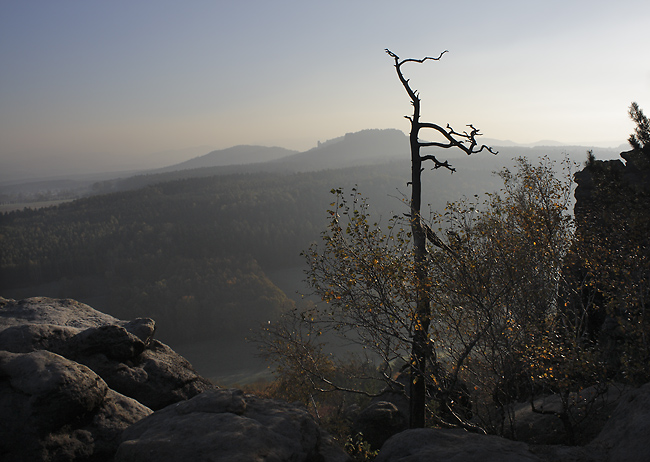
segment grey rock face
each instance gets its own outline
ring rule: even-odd
[[[414,429],[400,433],[392,437],[385,443],[376,459],[376,462],[427,462],[434,461],[457,462],[538,462],[542,460],[530,452],[528,446],[524,443],[511,441],[500,437],[474,434],[459,430],[419,429]]]
[[[100,377],[88,368],[51,352],[42,350],[29,353],[12,353],[0,350],[0,454],[4,460],[109,460],[117,447],[122,431],[130,425],[150,414],[151,410],[132,399],[112,391]]]
[[[407,417],[399,410],[395,404],[387,401],[378,401],[373,403],[358,414],[353,423],[352,429],[354,434],[359,433],[363,433],[363,439],[367,441],[373,449],[379,449],[389,437],[408,428]]]
[[[112,317],[73,300],[58,300],[39,297],[18,301],[0,299],[0,349],[17,353],[47,350],[89,367],[105,381],[111,389],[134,399],[154,410],[191,397],[214,386],[195,372],[190,363],[171,349],[153,338],[155,327],[154,320],[141,318],[128,322]]]
[[[650,383],[639,388],[627,391],[619,400],[616,407],[600,432],[592,441],[583,446],[545,445],[530,445],[495,436],[488,436],[473,434],[458,430],[422,429],[405,431],[389,438],[382,447],[376,462],[429,462],[438,460],[448,462],[536,461],[559,462],[613,462],[646,461],[650,459]],[[537,431],[543,431],[541,426]]]
[[[625,394],[598,436],[588,447],[608,455],[608,461],[615,462],[650,460],[650,383],[635,390],[632,390]]]
[[[0,298],[0,325],[8,327],[13,325],[34,324],[47,324],[84,329],[117,323],[121,324],[126,322],[118,320],[111,316],[95,310],[89,306],[74,300],[66,299],[53,299],[45,297],[35,297],[17,301]]]
[[[168,347],[153,338],[155,326],[151,319],[138,319],[128,322],[119,320],[74,301],[38,298],[16,301],[0,298],[0,461],[100,461],[126,460],[143,461],[189,460],[342,462],[350,459],[320,428],[305,409],[282,402],[257,398],[236,390],[220,390],[198,375],[187,361]]]
[[[186,460],[219,461],[296,461],[310,461],[336,462],[348,460],[347,455],[335,445],[319,427],[306,410],[283,402],[258,398],[238,390],[223,390],[206,391],[190,400],[171,405],[138,422],[124,432],[123,439],[115,457],[116,462],[136,461],[141,462],[154,461],[158,462]]]
[[[599,387],[589,387],[582,390],[578,393],[573,393],[568,397],[571,404],[569,415],[572,424],[575,437],[575,444],[584,445],[593,440],[600,432],[619,401],[625,387],[619,384],[611,384],[607,389],[599,389]],[[520,403],[513,406],[513,411],[515,422],[513,433],[505,432],[508,437],[531,444],[545,445],[556,444],[567,444],[566,432],[561,420],[555,415],[542,414],[532,410],[530,403]],[[552,411],[557,412],[562,411],[562,403],[559,394],[535,398],[534,402],[536,410]]]
[[[151,319],[138,319],[128,322],[119,320],[75,301],[38,298],[15,301],[0,298],[0,460],[93,460],[111,460],[124,429],[158,409],[216,387],[197,374],[186,360],[152,337],[156,327]]]

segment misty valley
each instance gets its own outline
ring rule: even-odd
[[[409,176],[406,135],[396,130],[369,130],[340,137],[301,154],[280,149],[242,146],[224,153],[217,151],[174,166],[129,177],[109,179],[84,185],[77,193],[85,196],[48,207],[33,206],[5,213],[0,217],[2,257],[0,265],[0,291],[4,297],[19,299],[37,295],[76,299],[119,318],[151,317],[156,321],[158,338],[186,356],[203,375],[225,383],[244,382],[267,370],[267,365],[256,355],[256,346],[246,341],[264,324],[296,304],[302,303],[309,290],[303,281],[306,264],[301,255],[325,228],[331,188],[357,189],[370,200],[373,218],[383,225],[394,215],[407,213],[408,207],[404,202]],[[516,155],[525,154],[533,158],[545,155],[560,159],[568,153],[578,161],[584,160],[587,147],[505,147],[497,157],[490,154],[451,158],[457,172],[426,172],[425,202],[432,211],[443,210],[446,202],[499,189],[500,182],[492,172],[510,164]],[[615,150],[601,150],[601,157],[615,157]]]

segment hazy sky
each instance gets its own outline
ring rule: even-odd
[[[391,58],[383,52],[387,47],[402,57],[421,57],[449,50],[441,61],[403,68],[421,94],[424,120],[461,128],[472,122],[488,137],[527,143],[549,138],[567,143],[619,145],[634,129],[626,110],[633,100],[650,114],[650,3],[646,0],[589,1],[555,0],[380,1],[114,0],[1,0],[0,5],[0,160],[19,156],[59,158],[130,158],[158,151],[204,145],[221,148],[239,144],[263,144],[305,150],[322,141],[366,128],[398,128],[408,132],[409,101],[396,76]]]

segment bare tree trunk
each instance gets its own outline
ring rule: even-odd
[[[428,334],[431,317],[431,312],[429,294],[426,287],[427,275],[427,262],[426,235],[420,219],[421,205],[421,167],[420,148],[417,138],[417,130],[412,130],[410,137],[412,168],[412,177],[411,181],[412,191],[410,208],[411,216],[411,228],[413,237],[416,281],[416,318],[414,339],[412,344],[410,377],[411,381],[410,409],[409,424],[411,428],[420,428],[425,426],[426,366],[429,354],[428,341]]]
[[[475,138],[481,134],[470,124],[471,132],[456,133],[448,124],[446,129],[433,123],[420,123],[420,98],[411,88],[408,81],[403,75],[401,67],[404,63],[411,62],[422,63],[428,60],[438,61],[446,52],[442,52],[437,58],[409,59],[403,60],[386,48],[386,53],[394,59],[398,77],[407,92],[413,106],[413,115],[407,118],[411,121],[410,142],[412,170],[411,181],[412,192],[410,207],[410,221],[413,239],[416,283],[416,292],[415,331],[411,347],[410,388],[410,409],[409,424],[410,428],[424,427],[426,415],[427,375],[427,364],[433,352],[428,335],[432,316],[428,283],[427,247],[426,242],[427,236],[421,218],[421,204],[422,190],[421,175],[423,162],[430,159],[434,164],[434,169],[443,168],[454,171],[447,161],[441,162],[433,155],[421,156],[420,149],[426,146],[434,146],[444,148],[456,147],[464,151],[467,155],[484,150],[497,154],[483,144],[478,150]],[[420,142],[419,133],[422,128],[429,128],[443,135],[445,142]]]

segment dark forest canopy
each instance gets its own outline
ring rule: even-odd
[[[384,193],[406,184],[397,165],[386,165],[381,167],[299,174],[260,173],[227,175],[170,181],[133,190],[94,196],[48,208],[10,212],[0,216],[0,237],[2,249],[0,264],[0,288],[5,296],[23,296],[42,295],[43,285],[48,284],[49,295],[93,301],[94,305],[121,317],[150,316],[158,321],[163,339],[181,341],[211,336],[220,331],[232,332],[231,325],[222,319],[229,316],[235,324],[245,318],[249,321],[237,326],[243,335],[260,320],[271,315],[289,302],[285,295],[267,279],[264,271],[300,265],[300,252],[317,238],[322,226],[331,183],[346,186],[359,182],[379,197],[382,190],[385,202],[399,210],[400,202]],[[203,318],[203,326],[197,330],[183,321],[186,317]]]
[[[339,169],[286,173],[279,170],[263,171],[262,165],[206,168],[135,177],[119,184],[123,191],[96,195],[44,209],[16,211],[0,215],[0,289],[4,296],[20,298],[37,295],[75,298],[120,317],[150,316],[157,320],[163,341],[187,341],[233,331],[223,319],[240,317],[237,332],[242,337],[253,327],[291,302],[267,277],[270,271],[304,265],[300,254],[324,230],[331,187],[351,188],[356,185],[363,194],[373,198],[372,212],[378,221],[408,210],[404,200],[409,174],[406,164],[401,160]],[[498,183],[492,174],[514,154],[477,160],[460,157],[453,162],[458,168],[456,173],[436,176],[434,192],[442,191],[436,203],[425,196],[423,205],[440,211],[448,200],[493,190]],[[328,152],[332,162],[342,154],[333,148],[339,143],[357,143],[366,133],[323,144],[308,155]],[[180,319],[198,319],[187,327]],[[531,149],[530,153],[546,152],[541,149]]]

